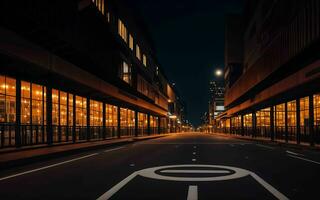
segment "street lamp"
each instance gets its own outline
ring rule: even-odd
[[[217,77],[221,77],[223,75],[223,71],[221,69],[217,69],[215,70],[215,74]]]

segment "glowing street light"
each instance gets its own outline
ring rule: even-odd
[[[217,69],[215,70],[215,74],[217,77],[221,77],[223,75],[223,71],[221,69]]]

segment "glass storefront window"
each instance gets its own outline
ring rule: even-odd
[[[148,119],[147,114],[142,113],[138,113],[138,127],[141,134],[146,134],[147,132],[148,123]]]
[[[247,128],[252,128],[252,114],[248,114],[244,115],[244,127]]]
[[[44,87],[40,85],[32,84],[32,124],[35,125],[40,125],[44,123],[44,117],[45,113],[44,106],[45,103],[44,98]]]
[[[135,125],[135,116],[134,111],[133,111],[129,109],[121,108],[120,111],[120,119],[121,119],[120,121],[121,127],[134,127]]]
[[[256,113],[257,123],[257,127],[270,127],[270,110],[272,109],[268,108],[266,108],[261,110]]]
[[[275,111],[275,123],[276,127],[285,127],[285,104],[280,104],[276,106]]]
[[[297,124],[296,115],[296,101],[292,101],[287,103],[287,122],[288,130],[289,140],[295,140],[296,138],[296,128]]]
[[[60,114],[59,107],[59,91],[54,89],[52,91],[52,124],[55,125],[59,125],[59,112]]]
[[[118,125],[118,110],[117,106],[113,106],[113,105],[106,104],[106,126],[109,127],[117,127]]]
[[[29,82],[26,82],[22,81],[21,84],[21,123],[24,124],[30,124],[30,120],[31,106],[30,96],[31,92],[31,87]]]
[[[73,114],[73,99],[74,95],[70,94],[68,94],[69,105],[67,106],[69,106],[68,115],[68,124],[69,126],[73,126],[73,117],[74,119]]]
[[[87,126],[87,103],[86,98],[78,96],[76,96],[76,126],[80,126],[82,127]]]
[[[318,95],[314,95],[314,125],[318,127],[319,125],[320,127],[320,94],[316,94]]]
[[[91,100],[90,101],[90,126],[95,127],[102,127],[103,125],[103,103],[97,101]]]
[[[300,121],[301,135],[305,135],[309,133],[309,97],[305,97],[300,99]],[[302,138],[302,140],[305,140],[307,138]]]
[[[15,123],[16,119],[16,80],[8,77],[2,76],[0,76],[0,123]]]

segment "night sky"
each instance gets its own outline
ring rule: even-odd
[[[188,114],[188,118],[193,125],[199,125],[201,116],[208,108],[208,101],[209,81],[214,79],[214,71],[216,67],[223,68],[224,58],[224,15],[230,13],[238,13],[242,11],[243,0],[131,0],[140,11],[140,14],[147,25],[152,38],[155,44],[156,51],[159,61],[170,81],[175,82],[180,94],[187,105]]]

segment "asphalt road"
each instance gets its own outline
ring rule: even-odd
[[[319,199],[320,165],[320,152],[315,151],[288,149],[279,146],[263,145],[252,142],[196,133],[190,133],[170,136],[158,139],[144,141],[124,146],[87,152],[81,154],[54,159],[0,172],[0,200],[37,199],[45,200],[52,199],[136,199],[141,200],[146,199],[157,200],[174,199],[172,200],[238,199]]]

